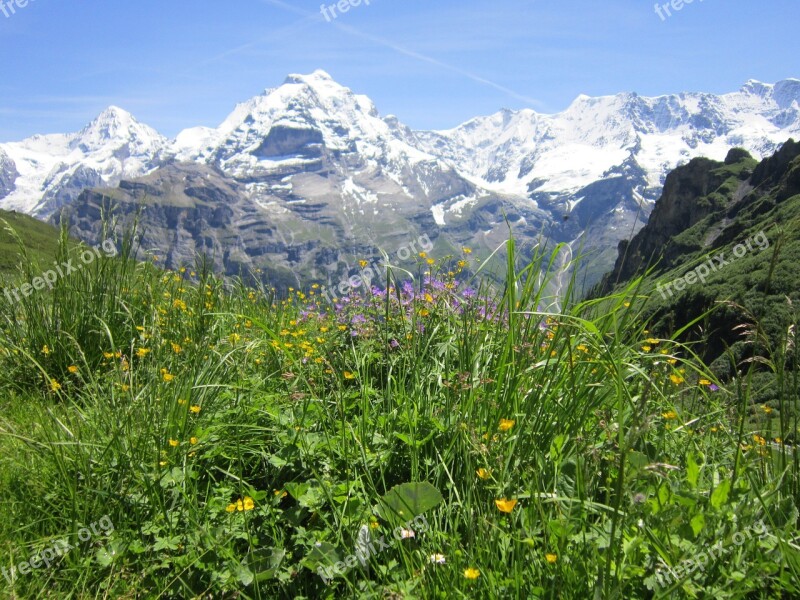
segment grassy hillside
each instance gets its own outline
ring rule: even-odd
[[[724,164],[708,160],[696,161],[672,173],[648,225],[627,245],[622,245],[615,270],[606,279],[606,291],[615,285],[625,285],[648,272],[640,282],[640,293],[649,298],[646,316],[655,334],[672,336],[676,331],[683,342],[695,344],[694,349],[717,377],[729,382],[738,374],[748,374],[745,384],[751,388],[751,399],[788,418],[795,414],[799,398],[787,394],[787,381],[796,376],[798,359],[795,337],[800,315],[800,146],[790,140],[777,155],[758,163],[741,151],[733,151]]]
[[[198,266],[164,273],[126,259],[128,250],[118,259],[101,258],[33,296],[11,306],[0,296],[0,592],[7,598],[675,598],[796,598],[800,593],[797,502],[800,498],[800,454],[766,412],[753,422],[748,387],[717,380],[682,344],[653,334],[644,318],[649,306],[633,285],[591,302],[564,299],[562,311],[544,315],[543,255],[520,271],[510,262],[505,292],[488,298],[478,282],[461,280],[473,259],[469,252],[451,259],[419,255],[413,281],[392,280],[390,290],[353,293],[333,306],[319,300],[319,288],[297,291],[281,302],[262,290],[224,282]]]
[[[0,277],[16,271],[21,259],[21,252],[15,234],[23,241],[30,258],[43,263],[48,263],[55,259],[58,246],[59,230],[50,225],[23,214],[0,210]],[[13,230],[13,235],[9,230]]]

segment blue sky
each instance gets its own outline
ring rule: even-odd
[[[736,90],[749,78],[770,82],[800,75],[800,58],[796,43],[800,9],[798,0],[696,0],[663,19],[656,14],[653,1],[645,0],[459,0],[369,0],[328,22],[320,10],[320,0],[140,0],[133,2],[101,0],[32,0],[7,18],[0,10],[0,141],[11,141],[39,133],[77,131],[108,105],[117,104],[169,137],[188,126],[219,124],[236,104],[282,82],[288,73],[307,73],[321,67],[339,82],[373,99],[382,114],[394,114],[413,128],[448,128],[477,115],[527,107],[543,112],[563,111],[578,94],[598,95],[629,91],[652,95],[684,91],[728,92]]]

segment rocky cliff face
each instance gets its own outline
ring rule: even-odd
[[[770,211],[778,204],[800,193],[800,145],[790,139],[772,156],[758,163],[743,149],[732,149],[724,162],[696,159],[672,172],[666,179],[663,194],[656,203],[647,225],[631,240],[620,242],[614,269],[604,277],[600,289],[607,292],[616,284],[642,274],[651,266],[655,267],[656,273],[668,271],[682,262],[689,254],[721,247],[733,242],[753,225],[753,220]]]
[[[0,149],[0,201],[15,189],[15,181],[19,175],[14,162],[9,156]]]

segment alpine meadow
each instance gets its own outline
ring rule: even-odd
[[[794,0],[660,3],[632,7],[578,0],[568,3],[347,0],[336,2],[249,0],[224,6],[213,2],[63,5],[19,0],[0,23],[0,49],[8,57],[0,87],[0,599],[294,599],[787,600],[800,598],[800,445],[800,62],[784,41],[796,38],[800,8]]]

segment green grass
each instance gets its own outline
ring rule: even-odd
[[[23,257],[17,238],[24,240],[26,251],[32,259],[41,262],[48,262],[55,258],[58,248],[59,230],[54,227],[23,214],[0,210],[0,277],[15,272]]]
[[[687,347],[647,332],[647,303],[636,282],[608,297],[582,303],[568,292],[561,313],[541,313],[554,300],[543,296],[539,272],[551,274],[554,255],[538,255],[529,266],[508,262],[507,286],[495,293],[473,280],[477,295],[465,294],[459,271],[469,269],[470,256],[444,257],[431,266],[420,257],[414,295],[398,281],[386,295],[357,297],[337,310],[314,305],[320,290],[296,291],[287,299],[216,278],[202,264],[169,274],[130,259],[133,249],[124,241],[122,257],[98,261],[21,303],[1,306],[0,338],[0,566],[7,570],[64,538],[77,546],[50,567],[0,580],[3,598],[118,598],[791,598],[800,595],[800,554],[797,543],[800,452],[783,441],[770,414],[753,416],[747,377],[720,385]],[[403,495],[416,495],[428,527],[418,527],[413,538],[393,541],[327,584],[315,571],[352,554],[361,530],[392,539],[394,520],[381,499]],[[107,516],[112,524],[81,541],[79,533]],[[441,501],[419,488],[396,488],[412,481],[437,487]],[[716,554],[690,573],[686,567],[713,547]],[[796,400],[797,380],[785,382]],[[434,281],[426,285],[423,272],[431,268]],[[60,258],[74,251],[62,245]]]

